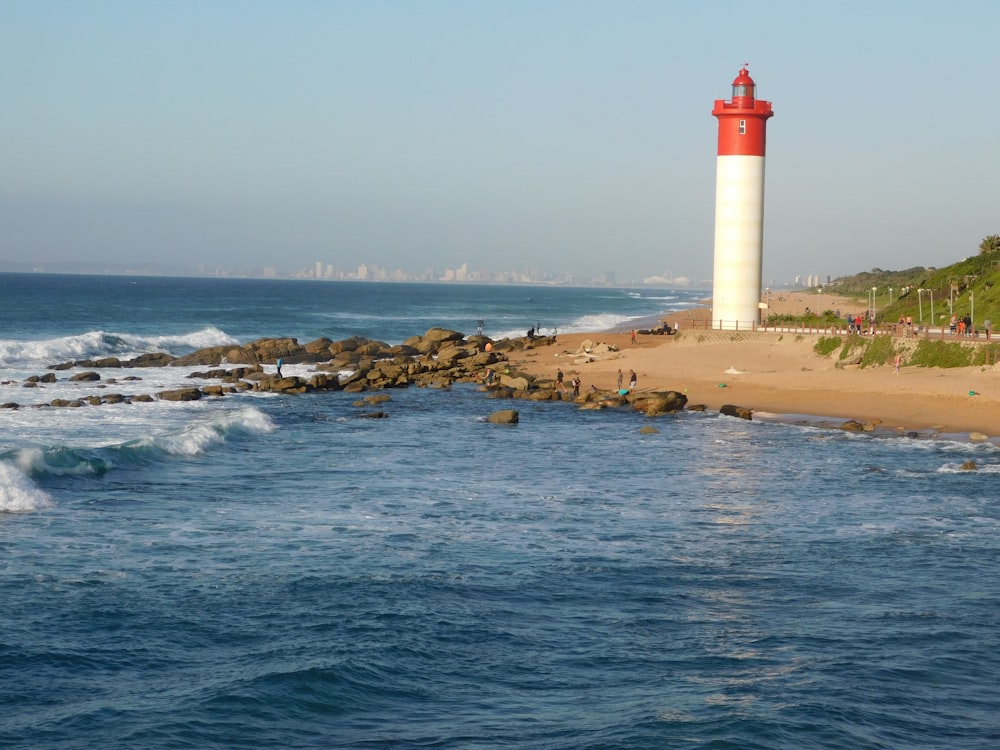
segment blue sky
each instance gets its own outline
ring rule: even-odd
[[[320,260],[348,270],[363,262],[413,272],[451,267],[569,271],[586,278],[613,270],[620,282],[663,274],[708,280],[712,275],[716,120],[710,114],[715,98],[729,98],[731,82],[744,62],[776,114],[768,123],[764,265],[765,285],[809,274],[831,275],[949,263],[975,253],[983,236],[1000,233],[1000,101],[996,47],[1000,4],[990,0],[942,2],[519,2],[403,2],[111,1],[4,0],[0,5],[0,87],[5,95],[0,154],[0,260],[127,262],[295,270]]]

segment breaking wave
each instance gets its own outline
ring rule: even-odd
[[[177,356],[206,347],[239,343],[237,339],[214,327],[208,327],[191,333],[178,335],[144,336],[102,331],[91,331],[77,335],[48,339],[22,341],[10,340],[0,340],[0,366],[9,366],[20,363],[42,363],[46,365],[65,361],[106,357],[131,357],[150,352],[164,352]]]
[[[0,491],[0,510],[32,510],[40,507],[37,502],[48,497],[44,492],[31,486],[31,481],[42,481],[49,477],[100,475],[112,470],[133,468],[167,460],[171,457],[200,455],[234,438],[270,433],[276,426],[265,414],[252,406],[189,424],[178,430],[156,435],[148,435],[120,443],[95,447],[62,446],[19,448],[0,456],[0,481],[4,486]]]

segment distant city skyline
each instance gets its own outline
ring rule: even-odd
[[[975,254],[983,236],[998,233],[996,165],[1000,163],[1000,100],[993,95],[995,30],[1000,24],[1000,4],[968,0],[947,5],[919,0],[827,5],[791,2],[674,4],[648,0],[611,4],[509,2],[489,5],[433,0],[414,4],[305,0],[284,4],[214,0],[206,4],[7,0],[0,32],[0,84],[5,92],[4,138],[0,142],[0,261],[13,264],[250,269],[293,275],[319,262],[344,270],[366,265],[414,275],[463,267],[478,274],[537,270],[542,278],[569,274],[582,282],[612,271],[620,284],[669,275],[699,284],[712,278],[716,122],[711,113],[744,62],[776,114],[768,126],[763,264],[764,280],[943,264]]]

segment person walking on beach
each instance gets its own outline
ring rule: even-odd
[[[895,357],[894,364],[894,374],[898,375],[900,373],[901,359],[901,354],[897,353]]]
[[[636,333],[635,329],[631,329],[631,341],[632,345],[637,343],[636,337]]]
[[[623,383],[623,373],[621,369],[618,369],[617,376],[617,389],[619,393],[621,392]]]
[[[630,393],[635,391],[637,384],[637,376],[634,370],[630,370],[629,391]]]
[[[283,361],[282,358],[278,358],[276,364],[276,373],[278,378],[282,377],[281,369],[283,365]]]

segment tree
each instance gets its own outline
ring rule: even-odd
[[[1000,251],[1000,235],[989,235],[983,239],[979,246],[980,254],[996,253]]]

